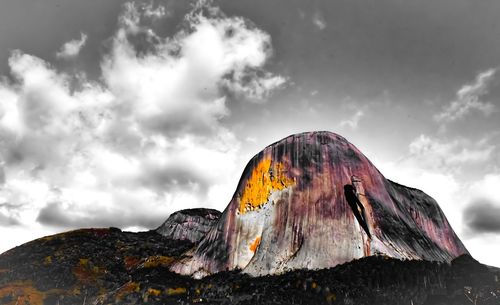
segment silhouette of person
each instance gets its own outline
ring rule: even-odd
[[[367,224],[367,220],[364,207],[359,200],[356,194],[356,192],[355,188],[351,185],[348,184],[344,186],[344,193],[345,197],[355,216],[358,221],[358,222],[362,227],[370,239],[371,239],[371,235]]]

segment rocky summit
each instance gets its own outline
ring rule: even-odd
[[[290,136],[269,146],[252,158],[246,167],[232,199],[215,226],[209,231],[189,257],[172,266],[173,271],[198,277],[226,270],[241,270],[252,275],[276,274],[295,269],[313,269],[326,268],[371,255],[382,255],[399,259],[417,259],[446,262],[468,252],[451,227],[436,201],[421,191],[403,186],[387,180],[355,146],[339,135],[328,132],[310,132]]]
[[[500,270],[480,264],[472,258],[452,229],[435,200],[419,190],[403,186],[386,179],[358,149],[341,136],[328,132],[309,132],[290,136],[269,146],[250,160],[243,173],[233,197],[224,212],[208,209],[192,209],[175,212],[157,229],[140,233],[124,232],[116,228],[82,229],[41,238],[12,249],[0,255],[0,304],[16,305],[25,304],[41,305],[112,304],[388,304],[428,305],[500,304]]]

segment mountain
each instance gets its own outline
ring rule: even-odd
[[[188,209],[179,211],[174,213],[159,227],[154,231],[170,239],[179,240],[189,240],[190,242],[197,243],[205,236],[212,227],[214,227],[221,215],[219,211],[212,209],[207,209],[200,208],[196,209]]]
[[[423,192],[387,180],[356,147],[340,136],[329,132],[313,132],[293,135],[271,145],[251,159],[245,169],[232,199],[223,213],[209,209],[192,209],[175,212],[157,229],[140,233],[124,232],[116,228],[82,229],[40,238],[12,249],[0,255],[0,304],[12,305],[141,304],[368,304],[452,305],[478,304],[491,305],[500,303],[500,273],[498,269],[482,265],[471,257],[450,226],[437,203]]]
[[[387,180],[355,146],[339,135],[328,132],[309,132],[290,136],[267,147],[251,159],[244,171],[232,199],[217,223],[187,257],[173,265],[172,270],[179,273],[200,277],[226,270],[241,270],[252,275],[278,274],[288,270],[326,268],[371,255],[381,255],[399,259],[416,259],[446,262],[468,252],[451,227],[435,200],[419,190],[406,187]]]

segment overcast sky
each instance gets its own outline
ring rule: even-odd
[[[131,230],[154,229],[174,210],[196,207],[226,208],[247,160],[265,146],[292,133],[323,129],[341,134],[359,148],[388,179],[423,190],[435,198],[472,255],[484,263],[500,266],[500,31],[500,1],[436,0],[413,1],[387,0],[223,0],[202,2],[179,0],[136,1],[108,0],[2,0],[0,4],[0,252],[40,236],[80,227],[115,226]]]

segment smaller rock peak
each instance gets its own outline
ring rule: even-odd
[[[172,215],[181,214],[189,216],[197,216],[206,218],[211,219],[215,219],[219,217],[221,213],[220,211],[214,209],[202,208],[194,208],[190,209],[186,209],[177,211],[171,214]]]
[[[197,209],[191,209],[181,210],[174,213],[159,227],[154,231],[168,238],[176,240],[188,240],[194,243],[198,243],[205,235],[209,231],[211,227],[215,225],[221,216],[221,212],[213,209],[195,208]]]

